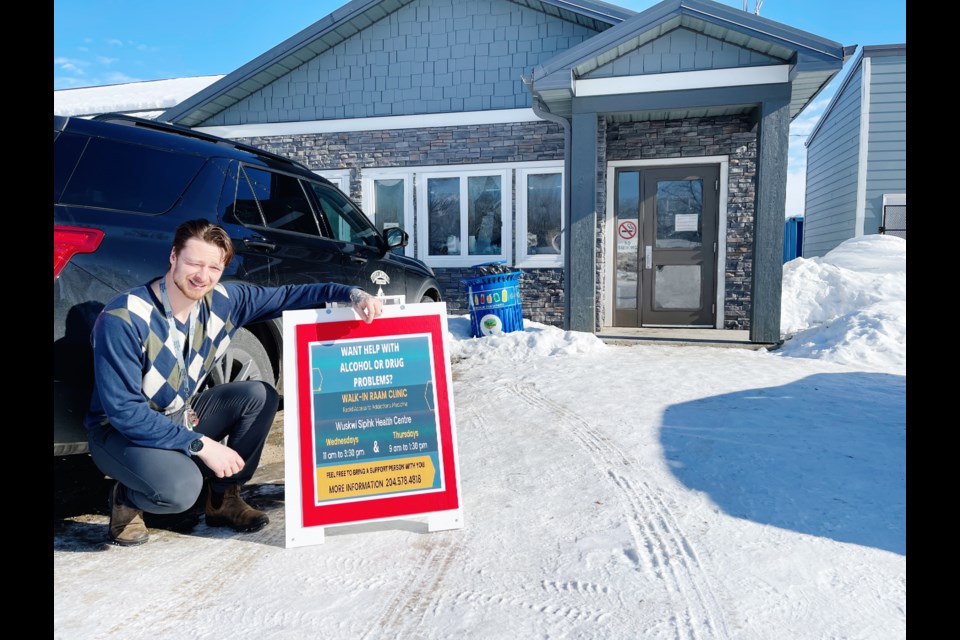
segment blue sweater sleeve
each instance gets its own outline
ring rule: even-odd
[[[190,442],[196,439],[197,434],[152,408],[142,389],[144,369],[147,365],[143,350],[145,336],[141,336],[133,324],[111,313],[101,313],[92,329],[95,385],[87,418],[87,428],[94,427],[105,419],[116,429],[136,444],[156,448],[180,450],[187,454]],[[232,283],[223,283],[230,297],[234,327],[257,321],[280,317],[285,310],[309,309],[328,302],[348,303],[354,287],[333,283],[264,287]]]
[[[350,294],[356,287],[335,283],[288,285],[277,287],[265,287],[235,283],[223,283],[231,298],[234,314],[234,324],[238,327],[253,322],[281,317],[284,311],[310,309],[329,302],[350,303]]]
[[[91,402],[91,410],[87,417],[104,415],[113,427],[137,445],[157,448],[179,450],[189,454],[188,444],[198,437],[196,433],[177,423],[151,407],[142,390],[144,359],[142,346],[143,339],[132,324],[110,313],[101,313],[93,328],[94,389]]]

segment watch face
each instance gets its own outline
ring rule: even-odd
[[[189,447],[192,452],[199,452],[203,447],[203,442],[200,438],[191,442]]]

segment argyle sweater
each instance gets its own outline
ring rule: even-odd
[[[139,286],[115,298],[99,314],[92,331],[95,385],[85,423],[87,429],[112,426],[136,444],[147,447],[178,450],[188,453],[188,444],[198,437],[195,433],[166,416],[179,410],[227,349],[233,335],[245,324],[280,317],[283,311],[314,308],[325,302],[349,303],[352,287],[336,283],[293,285],[271,288],[233,283],[220,283],[198,303],[199,310],[187,361],[189,395],[182,395],[181,374],[169,325],[162,303],[148,285]],[[185,347],[187,325],[176,321],[179,346]]]

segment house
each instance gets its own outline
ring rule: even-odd
[[[849,238],[885,232],[906,238],[906,44],[863,46],[853,63],[847,76],[806,141],[807,159],[805,220],[803,232],[803,257],[821,256]]]
[[[752,342],[771,343],[779,339],[782,249],[789,123],[841,70],[852,48],[710,0],[665,0],[639,13],[594,0],[354,0],[159,115],[159,119],[247,142],[296,159],[341,185],[381,229],[400,225],[412,238],[406,250],[435,269],[451,314],[468,312],[462,280],[475,274],[476,264],[502,260],[522,270],[523,314],[531,320],[586,332],[617,326],[702,327],[749,330]]]

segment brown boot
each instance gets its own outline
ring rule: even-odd
[[[269,523],[269,518],[264,512],[257,510],[250,506],[241,498],[239,485],[233,485],[222,494],[216,496],[212,486],[208,489],[205,511],[206,525],[213,527],[228,526],[239,532],[254,532],[260,530]],[[213,506],[222,495],[222,501],[219,507]]]
[[[110,519],[109,528],[109,539],[114,544],[122,546],[136,546],[148,542],[149,534],[144,522],[142,511],[133,507],[127,506],[121,503],[120,498],[122,486],[119,482],[115,482],[109,496]]]

